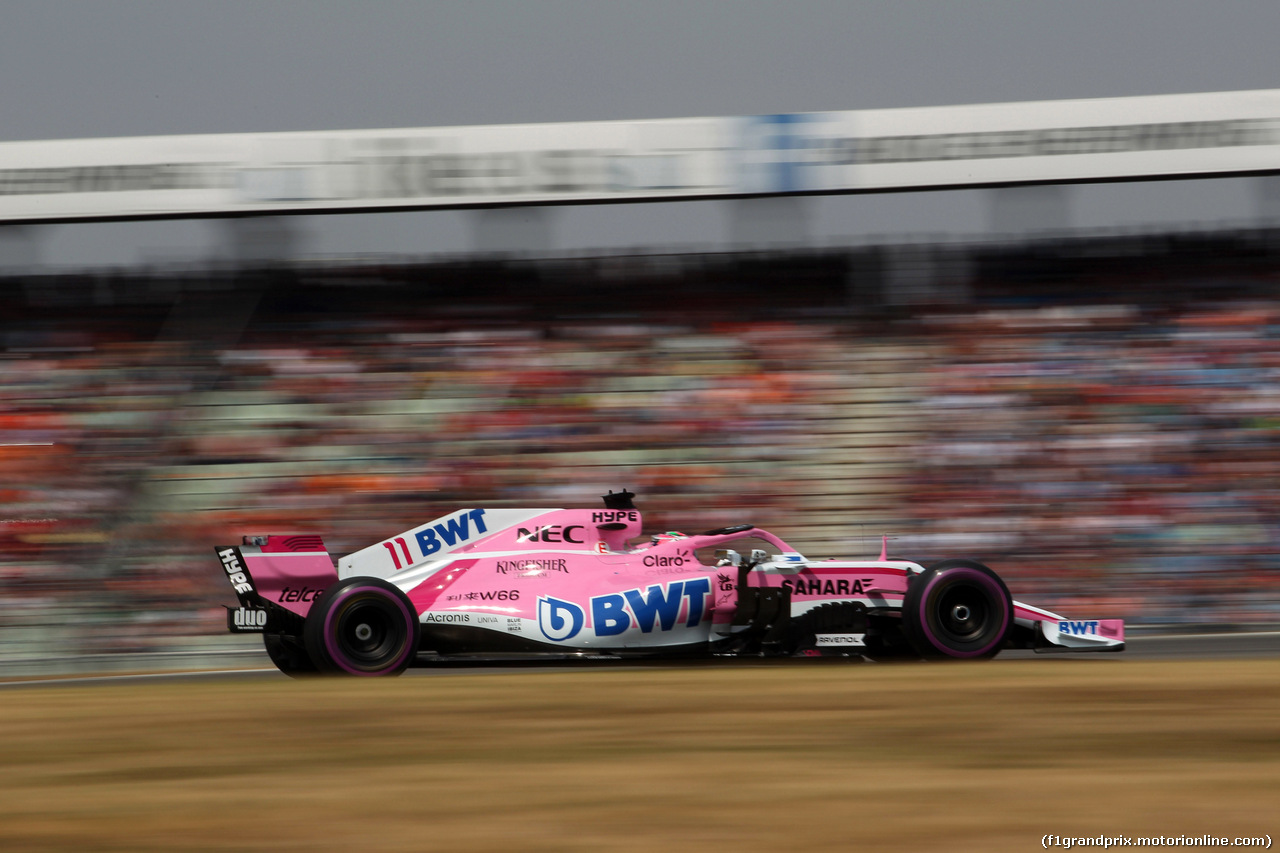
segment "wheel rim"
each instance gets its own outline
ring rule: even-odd
[[[968,658],[988,656],[997,650],[1002,642],[1012,617],[1010,603],[1002,584],[995,578],[970,567],[950,567],[937,573],[921,593],[917,609],[921,639],[934,653],[949,657]]]
[[[991,626],[992,609],[988,598],[982,591],[967,585],[955,585],[943,592],[939,599],[937,610],[938,616],[938,625],[942,633],[950,640],[957,643],[966,644],[979,641]]]
[[[407,638],[405,615],[397,602],[379,595],[366,593],[352,597],[338,608],[331,623],[332,648],[336,652],[334,656],[339,665],[351,671],[376,672],[397,665],[406,652]]]

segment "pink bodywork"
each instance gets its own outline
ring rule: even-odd
[[[265,544],[240,549],[260,596],[304,617],[316,599],[340,577],[369,576],[382,578],[405,590],[423,624],[488,629],[550,646],[593,647],[643,647],[700,643],[729,634],[738,600],[736,566],[714,566],[714,551],[750,539],[767,542],[770,561],[748,573],[748,586],[789,587],[793,616],[830,601],[860,601],[869,607],[901,607],[910,573],[921,570],[916,563],[887,559],[883,550],[878,560],[808,562],[774,534],[757,528],[716,534],[668,535],[639,540],[643,522],[638,510],[534,509],[459,510],[340,559],[337,570],[318,537],[269,537]],[[1123,642],[1123,624],[1119,619],[1072,623],[1052,612],[1014,602],[1014,618],[1026,627],[1041,623],[1079,639],[1074,645],[1088,645],[1088,640]]]
[[[259,596],[305,618],[315,600],[339,578],[334,565],[319,536],[292,537],[270,536],[263,546],[243,546],[239,549],[252,577]]]
[[[793,608],[807,609],[823,602],[861,598],[870,606],[900,603],[911,564],[902,561],[807,564],[785,541],[758,528],[717,534],[661,536],[637,540],[643,523],[638,510],[550,510],[461,510],[367,548],[340,561],[340,575],[370,574],[389,580],[408,592],[425,625],[438,624],[490,628],[540,642],[560,642],[555,626],[567,617],[573,623],[562,629],[574,646],[651,646],[702,642],[729,631],[737,603],[737,567],[714,565],[714,552],[748,538],[769,546],[769,568],[749,573],[750,586],[791,587]]]

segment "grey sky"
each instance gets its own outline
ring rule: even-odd
[[[382,2],[131,0],[0,0],[0,140],[592,120],[855,109],[1280,87],[1280,4],[1273,1],[1114,0],[897,2],[643,0],[639,2]],[[1254,213],[1255,180],[1071,189],[1072,220],[1082,226],[1245,219]],[[985,228],[986,196],[979,192],[813,200],[809,228],[816,243],[867,234],[978,233]],[[559,210],[551,214],[556,247],[567,249],[657,244],[720,245],[726,237],[724,204],[704,203]],[[120,262],[210,254],[218,243],[220,224],[198,223],[50,226],[39,231],[40,254],[47,262]],[[304,245],[316,254],[469,249],[473,212],[308,218]]]

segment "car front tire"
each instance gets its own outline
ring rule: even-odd
[[[996,573],[984,565],[973,560],[953,559],[933,565],[912,579],[903,602],[903,631],[911,645],[920,656],[928,658],[984,659],[994,657],[1004,645],[1014,625],[1012,599],[1006,586]]]

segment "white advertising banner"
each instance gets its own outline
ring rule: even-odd
[[[718,119],[263,134],[240,134],[0,143],[0,220],[20,221],[435,208],[517,204],[550,204],[680,198],[724,191]]]
[[[1280,90],[1126,98],[713,118],[386,130],[181,136],[0,143],[0,221],[24,222],[468,207],[494,205],[597,203],[786,194],[841,193],[1065,182],[1258,174],[1280,171]]]
[[[1280,90],[1223,93],[762,116],[740,119],[737,173],[744,190],[765,193],[863,192],[1045,183],[1256,174],[1280,170]]]

